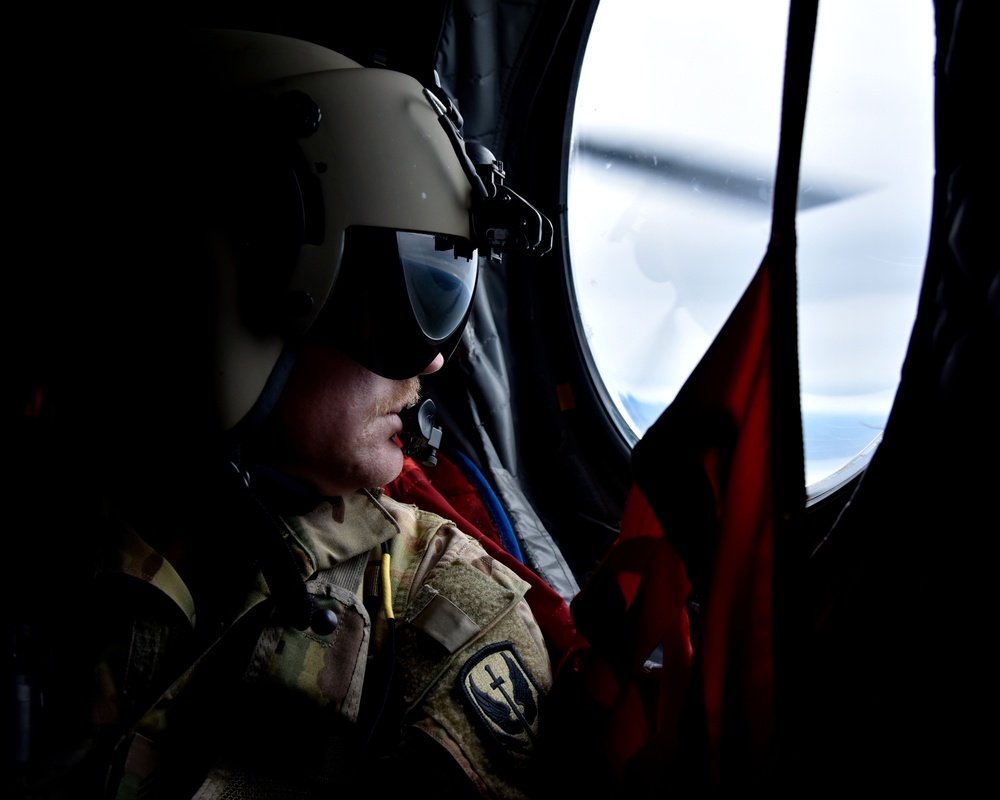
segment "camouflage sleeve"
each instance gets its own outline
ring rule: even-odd
[[[100,533],[91,562],[71,565],[74,575],[57,583],[64,617],[30,629],[30,649],[17,653],[32,669],[25,672],[31,692],[29,714],[23,718],[24,757],[17,767],[15,780],[24,797],[53,798],[102,796],[117,742],[180,669],[193,640],[193,602],[175,570],[129,528],[110,520]]]
[[[408,738],[434,744],[449,755],[480,795],[489,797],[526,797],[538,783],[540,742],[543,735],[544,698],[551,685],[551,670],[543,637],[524,598],[529,585],[500,563],[492,560],[475,540],[438,518],[405,506],[396,516],[405,535],[394,548],[406,548],[399,574],[393,569],[397,623],[397,674],[401,675]]]

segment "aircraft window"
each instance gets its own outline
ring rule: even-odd
[[[759,264],[767,245],[779,129],[787,2],[668,3],[657,0],[618,0],[599,5],[583,61],[575,105],[568,182],[571,275],[582,336],[623,435],[635,442],[669,404],[730,313]],[[915,312],[929,229],[933,172],[932,107],[934,41],[932,4],[900,0],[842,0],[820,4],[801,173],[798,231],[800,357],[807,482],[812,496],[840,483],[866,463],[887,419]]]

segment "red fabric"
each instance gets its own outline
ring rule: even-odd
[[[503,541],[495,523],[485,505],[477,489],[473,486],[459,467],[443,454],[438,453],[438,463],[433,468],[429,479],[434,488],[448,503],[453,508],[478,530],[499,546],[503,547]]]
[[[575,630],[568,606],[561,596],[531,570],[503,549],[495,526],[489,521],[489,530],[485,532],[471,522],[453,506],[437,487],[439,469],[445,487],[452,495],[461,497],[460,505],[469,510],[469,515],[478,520],[489,519],[489,514],[480,501],[478,511],[474,506],[478,493],[466,480],[462,486],[460,470],[439,453],[433,483],[413,459],[406,457],[401,475],[385,488],[389,496],[451,520],[464,532],[478,540],[491,557],[502,563],[531,585],[526,598],[557,664],[572,645]]]
[[[774,520],[772,469],[769,268],[765,261],[733,317],[738,324],[727,334],[701,378],[680,399],[679,412],[686,408],[704,408],[712,404],[736,423],[738,434],[730,451],[709,445],[701,454],[704,470],[715,492],[719,530],[705,601],[702,678],[713,782],[722,779],[728,750],[735,750],[737,760],[758,763],[765,759],[775,733],[772,615],[772,575]],[[724,379],[717,373],[728,367]]]
[[[502,547],[499,535],[490,521],[487,526],[481,527],[484,515],[489,520],[489,516],[484,507],[480,514],[471,514],[479,524],[474,524],[438,487],[438,470],[448,474],[446,484],[450,487],[453,494],[462,494],[462,489],[453,473],[458,472],[457,468],[439,453],[438,464],[434,469],[435,480],[433,485],[421,466],[411,457],[405,455],[402,473],[384,489],[389,496],[451,520],[463,531],[481,540],[487,538],[497,545]],[[467,497],[461,504],[468,508],[470,503]],[[475,492],[466,480],[465,485],[469,491]]]
[[[667,539],[640,488],[633,486],[626,503],[619,538],[593,577],[573,602],[573,614],[581,629],[574,645],[583,655],[573,661],[574,679],[607,715],[606,729],[602,733],[605,753],[612,769],[620,777],[624,776],[631,760],[655,743],[664,753],[676,751],[680,714],[690,678],[692,652],[686,604],[691,588],[682,562]],[[657,676],[645,672],[644,663],[662,643],[664,667]]]
[[[633,482],[618,540],[571,607],[580,632],[571,664],[591,701],[608,712],[604,754],[618,776],[660,788],[679,756],[678,746],[686,736],[703,742],[693,747],[708,754],[708,773],[694,776],[695,785],[716,786],[767,762],[775,730],[772,616],[772,565],[775,524],[772,471],[770,266],[766,258],[728,322],[676,399],[633,451]],[[686,603],[693,586],[701,608],[699,680],[692,680],[692,646]],[[654,687],[641,665],[658,643],[663,646],[663,669]],[[681,708],[685,701],[702,710],[705,729],[681,720]]]

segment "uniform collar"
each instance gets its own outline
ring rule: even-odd
[[[362,490],[356,493],[342,497],[324,498],[306,515],[284,517],[284,521],[290,531],[293,549],[299,559],[303,576],[307,578],[317,572],[347,561],[380,545],[399,533],[399,527],[389,513],[380,503],[376,491]]]

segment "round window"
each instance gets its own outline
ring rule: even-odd
[[[581,332],[624,435],[635,441],[669,404],[734,307],[767,249],[779,126],[788,2],[690,4],[649,0],[617,0],[599,5],[584,57],[576,99],[568,182],[568,219],[571,271]],[[904,0],[841,0],[820,5],[801,170],[798,227],[800,362],[807,482],[813,495],[842,480],[864,463],[886,422],[914,316],[927,243],[933,175],[932,108],[934,34],[932,4]]]

